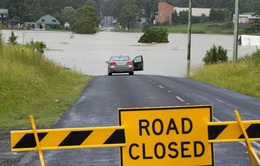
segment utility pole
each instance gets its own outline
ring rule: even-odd
[[[190,69],[191,53],[191,25],[192,9],[191,0],[189,0],[189,9],[188,24],[188,41],[187,56],[187,72],[186,76],[189,77],[190,75]]]
[[[191,0],[189,0],[189,10],[188,25],[188,43],[187,54],[187,58],[188,62],[190,62],[191,56],[191,24],[192,10]]]
[[[238,44],[238,32],[239,16],[239,0],[236,0],[235,3],[235,12],[234,27],[234,35],[233,50],[233,62],[234,64],[237,60]]]

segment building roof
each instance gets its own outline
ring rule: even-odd
[[[22,21],[15,19],[10,19],[9,22],[12,23],[22,23]]]
[[[38,23],[40,23],[48,25],[60,25],[60,22],[54,17],[48,14],[46,15],[41,17],[37,22]]]
[[[0,14],[8,14],[8,9],[0,9]]]
[[[239,14],[239,17],[242,18],[255,19],[259,19],[260,17],[259,15],[254,15],[256,14],[249,12],[245,12],[247,13],[243,13]]]
[[[203,14],[205,14],[208,18],[211,10],[212,9],[206,8],[192,8],[192,15],[195,16],[199,17]],[[175,7],[174,10],[176,10],[176,11],[178,15],[180,11],[187,11],[190,9],[188,8]]]

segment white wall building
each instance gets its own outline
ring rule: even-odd
[[[211,9],[207,8],[192,8],[192,16],[199,17],[203,14],[207,15],[206,16],[206,17],[210,17],[209,16]],[[185,11],[189,11],[189,8],[174,7],[174,11],[175,9],[178,15],[180,13],[178,12]]]

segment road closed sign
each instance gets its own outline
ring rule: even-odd
[[[124,126],[125,130],[126,146],[120,148],[121,158],[121,166],[145,166],[143,165],[156,166],[160,165],[167,166],[175,165],[180,166],[209,166],[214,165],[213,144],[208,142],[208,127],[207,123],[212,121],[213,108],[209,105],[203,105],[201,106],[168,107],[136,108],[118,109],[119,121],[119,125]]]

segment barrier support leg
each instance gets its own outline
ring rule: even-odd
[[[235,110],[235,114],[237,118],[237,120],[244,136],[246,141],[246,143],[248,150],[249,155],[251,163],[252,166],[255,166],[254,161],[254,157],[257,162],[259,166],[260,165],[260,161],[254,149],[255,148],[253,148],[248,136],[244,126],[243,125],[241,118],[237,110]]]
[[[31,114],[30,119],[31,123],[34,134],[35,139],[38,152],[40,160],[42,166],[45,166],[45,163],[43,153],[40,146],[38,135],[36,129],[36,127],[33,116]]]

